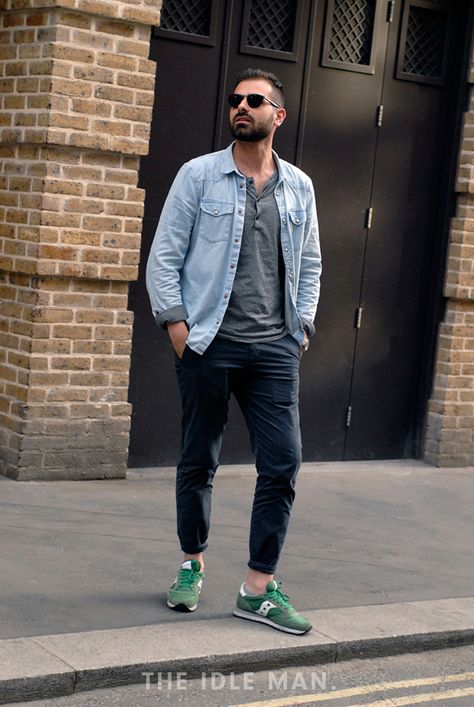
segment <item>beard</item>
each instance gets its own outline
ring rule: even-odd
[[[256,142],[265,139],[270,133],[273,126],[273,120],[265,124],[256,125],[252,123],[241,124],[236,126],[230,123],[230,131],[233,138],[241,141],[250,142]]]

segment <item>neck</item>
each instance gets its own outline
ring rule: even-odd
[[[271,140],[263,140],[256,142],[247,142],[236,140],[233,150],[233,155],[236,166],[245,176],[253,176],[254,174],[271,173],[275,170],[275,165],[272,150],[272,144]]]

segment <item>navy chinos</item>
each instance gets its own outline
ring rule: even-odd
[[[269,574],[274,574],[284,542],[295,493],[295,481],[301,462],[301,439],[298,408],[300,345],[292,335],[288,334],[280,339],[255,343],[238,342],[216,337],[202,356],[186,346],[181,360],[175,355],[182,410],[182,454],[177,470],[176,490],[178,534],[183,552],[193,554],[206,550],[210,523],[212,488],[227,419],[230,396],[234,395],[244,415],[256,461],[257,477],[251,519],[249,547],[250,553],[248,567]]]

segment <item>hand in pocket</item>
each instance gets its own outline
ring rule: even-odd
[[[182,359],[183,354],[186,347],[186,343],[189,333],[188,329],[184,321],[179,321],[181,322],[170,323],[167,327],[170,338],[174,349],[178,357]]]

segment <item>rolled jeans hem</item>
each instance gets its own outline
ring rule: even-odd
[[[195,548],[191,548],[193,549],[186,548],[182,545],[181,544],[181,549],[183,553],[188,554],[198,554],[204,552],[208,547],[208,543],[205,544],[197,547],[197,549]]]
[[[256,562],[251,560],[247,563],[249,568],[263,573],[273,575],[276,570],[276,564],[271,566],[267,564]]]

